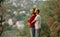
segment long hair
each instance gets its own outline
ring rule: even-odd
[[[32,16],[32,14],[37,15],[35,13],[35,9],[37,8],[33,8],[31,14]]]

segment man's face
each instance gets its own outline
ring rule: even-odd
[[[35,12],[37,15],[38,11],[37,10],[39,9],[36,8]]]

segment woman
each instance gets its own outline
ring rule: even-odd
[[[35,21],[34,23],[30,23],[35,19],[36,15],[35,12],[35,8],[33,8],[32,11],[31,16],[28,21],[28,25],[30,26],[30,33],[31,37],[35,37]]]

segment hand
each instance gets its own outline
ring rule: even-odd
[[[30,26],[30,23],[27,24]]]

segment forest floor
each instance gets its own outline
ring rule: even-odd
[[[26,36],[20,33],[16,30],[6,30],[8,31],[4,31],[0,37],[26,37]]]

